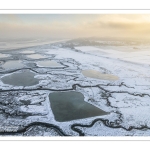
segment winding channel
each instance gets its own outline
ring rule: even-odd
[[[137,127],[131,126],[128,128],[123,127],[120,125],[114,126],[114,122],[110,122],[110,124],[108,119],[103,119],[100,118],[93,120],[91,124],[87,125],[79,124],[74,123],[76,124],[71,125],[71,129],[77,133],[80,135],[78,136],[84,136],[86,135],[82,132],[83,131],[75,127],[86,127],[88,128],[93,126],[96,122],[100,121],[106,126],[113,129],[121,128],[127,131],[130,131],[134,129],[138,130],[149,129],[150,129],[150,127],[149,127],[146,125],[140,126],[142,127]],[[68,135],[65,133],[64,133],[62,129],[61,129],[57,126],[52,124],[41,122],[35,122],[28,124],[28,125],[21,129],[19,129],[15,132],[9,132],[5,131],[7,132],[3,131],[5,132],[0,132],[0,135],[9,135],[20,134],[18,133],[22,134],[27,131],[30,127],[37,125],[38,126],[43,126],[45,127],[54,129],[60,136],[71,136],[73,135]]]
[[[117,121],[121,121],[121,117],[122,115],[121,113],[116,111],[116,112],[119,116],[119,119],[114,122],[109,122],[109,120],[107,119],[98,118],[93,120],[91,124],[87,125],[76,123],[71,125],[71,128],[74,132],[78,133],[79,136],[85,136],[85,134],[81,130],[76,127],[86,127],[88,128],[93,126],[96,122],[100,121],[106,126],[113,129],[120,128],[121,128],[127,131],[130,131],[134,129],[140,130],[145,129],[150,129],[147,125],[144,125],[140,127],[129,126],[131,127],[127,128],[126,128],[120,125],[117,125]],[[29,124],[22,129],[20,129],[15,132],[0,132],[0,135],[13,135],[19,133],[23,133],[27,131],[29,127],[36,125],[43,126],[48,128],[52,128],[61,136],[71,136],[73,135],[68,135],[65,133],[64,133],[62,129],[61,129],[57,126],[52,124],[41,122],[34,122]],[[79,84],[74,84],[73,83],[72,88],[68,89],[61,89],[61,90],[45,88],[39,89],[18,89],[4,90],[0,90],[0,92],[18,91],[36,91],[41,90],[58,91],[66,91],[75,90],[76,88],[76,86],[83,87],[81,88],[91,87],[91,86],[83,86]],[[92,86],[93,87],[97,87],[106,92],[111,94],[112,93],[127,93],[136,96],[140,96],[142,97],[146,95],[150,97],[150,95],[148,94],[140,94],[130,93],[126,91],[113,91],[111,92],[100,87],[100,85],[94,85],[96,86]],[[111,105],[107,97],[107,105],[114,108],[118,108]],[[109,98],[112,95],[108,95]]]
[[[111,104],[109,101],[109,97],[111,97],[111,94],[114,93],[126,93],[135,96],[139,96],[141,97],[146,96],[150,96],[149,94],[131,93],[127,91],[109,91],[105,89],[102,87],[100,86],[116,86],[116,85],[101,85],[101,84],[90,86],[83,86],[79,84],[74,84],[73,83],[72,88],[64,89],[56,89],[44,88],[40,87],[35,89],[18,89],[4,90],[0,89],[0,92],[20,91],[37,91],[41,90],[56,91],[67,91],[76,90],[76,86],[82,87],[83,88],[87,88],[96,87],[104,91],[109,94],[105,98],[107,102],[108,107],[109,106],[117,109],[117,107],[111,106]],[[113,129],[120,128],[121,128],[127,131],[130,131],[134,129],[139,130],[146,129],[150,129],[147,125],[144,125],[140,127],[129,126],[131,127],[127,128],[126,128],[118,124],[117,125],[117,121],[121,121],[122,115],[120,112],[116,111],[116,112],[119,116],[119,119],[114,122],[109,122],[109,120],[107,119],[99,118],[95,119],[89,124],[82,124],[76,123],[71,125],[70,128],[80,136],[84,136],[86,135],[82,132],[83,131],[77,128],[80,127],[85,127],[89,128],[93,126],[96,122],[101,121],[105,126]],[[60,136],[72,136],[65,133],[60,127],[53,124],[41,122],[33,122],[25,126],[24,127],[24,128],[19,129],[15,132],[11,132],[3,131],[5,132],[0,132],[0,135],[7,135],[22,134],[27,131],[28,131],[29,128],[36,125],[54,129]],[[46,68],[47,70],[47,67],[33,67],[31,68],[25,68],[17,69],[9,71],[4,71],[0,72],[0,74],[11,73],[24,69],[28,69],[39,74],[40,74],[40,72],[33,70],[36,68],[36,69],[41,68]],[[64,64],[60,62],[64,67],[62,67],[62,70],[70,66]],[[121,85],[117,85],[118,86],[125,86],[129,88],[134,88],[126,86],[124,83],[119,84]],[[58,69],[56,68],[50,68],[53,69]],[[42,72],[41,74],[43,74]]]
[[[61,130],[63,129],[61,129],[57,126],[52,124],[41,122],[35,122],[28,124],[28,125],[21,129],[19,129],[15,132],[11,132],[3,131],[5,132],[0,132],[0,135],[13,135],[18,133],[19,135],[19,133],[22,134],[27,131],[30,127],[37,125],[38,126],[44,126],[45,127],[54,129],[57,133],[58,132],[59,135],[62,136],[70,136],[66,134]]]

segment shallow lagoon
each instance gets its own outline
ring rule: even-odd
[[[58,92],[50,93],[49,97],[52,110],[54,114],[56,121],[62,122],[67,121],[75,120],[78,119],[82,119],[91,117],[104,115],[108,114],[108,113],[88,103],[84,101],[84,97],[82,93],[72,91],[70,92]]]
[[[91,69],[87,70],[82,70],[82,74],[87,77],[99,79],[104,80],[113,80],[111,81],[119,80],[119,77],[114,75],[108,74],[102,74],[101,72],[94,70],[89,70]]]
[[[20,68],[24,67],[24,66],[20,60],[12,60],[14,61],[9,61],[5,62],[2,66],[2,68],[7,69],[11,69]]]
[[[41,61],[37,62],[38,66],[47,67],[63,67],[63,66],[55,61],[51,60],[53,61],[48,60],[46,61]]]
[[[34,78],[35,74],[34,73],[29,71],[30,70],[25,70],[25,71],[17,73],[15,73],[2,77],[1,79],[4,84],[7,84],[17,86],[30,86],[35,85],[39,83],[39,79]]]

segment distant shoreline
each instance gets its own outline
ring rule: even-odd
[[[7,47],[6,45],[6,48],[1,48],[0,46],[0,52],[3,52],[8,51],[21,49],[33,47],[38,46],[49,44],[60,42],[72,40],[70,39],[66,39],[64,40],[59,40],[51,41],[47,41],[39,43],[34,43],[30,44],[32,43],[28,44],[25,44],[25,43],[21,45],[15,45],[13,48],[13,45],[9,47],[10,46]]]

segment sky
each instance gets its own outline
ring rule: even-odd
[[[60,38],[58,39],[68,38],[95,37],[111,37],[136,38],[140,38],[144,39],[146,38],[150,39],[150,14],[0,14],[0,38]]]

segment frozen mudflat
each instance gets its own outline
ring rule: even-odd
[[[9,58],[1,59],[0,79],[0,135],[7,136],[9,135],[14,136],[88,136],[150,136],[150,61],[150,57],[149,53],[150,45],[149,43],[145,44],[134,44],[134,42],[125,42],[113,41],[113,45],[111,41],[102,41],[86,39],[74,40],[26,48],[26,50],[35,51],[36,54],[19,54],[23,49],[12,50],[8,52],[6,51],[1,51],[1,54],[8,54]],[[24,66],[17,67],[13,65],[4,70],[3,65],[5,65],[11,61],[20,61]],[[53,67],[47,62],[56,62],[64,67]],[[80,106],[82,111],[78,115]],[[75,93],[75,95],[68,95],[71,93]],[[58,95],[61,93],[65,94],[67,95]],[[6,129],[9,125],[9,130]],[[96,110],[96,114],[91,114],[95,112]],[[68,114],[68,119],[66,114]]]

